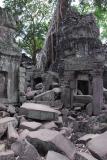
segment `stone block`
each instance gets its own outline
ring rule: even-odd
[[[83,103],[88,104],[86,103],[91,103],[93,99],[91,95],[78,95],[74,96],[74,102],[79,103]]]
[[[10,122],[12,123],[14,127],[16,127],[18,123],[16,119],[17,118],[11,117],[6,117],[1,119],[0,120],[0,138],[2,136],[7,129],[9,121]]]
[[[54,91],[52,90],[48,91],[47,91],[34,97],[35,102],[40,101],[54,101],[55,99]]]
[[[12,123],[13,122],[9,122],[8,125],[8,139],[10,144],[15,142],[19,137],[18,133],[17,132]]]
[[[68,158],[72,160],[74,157],[75,152],[75,148],[74,144],[67,139],[61,134],[57,131],[46,129],[40,129],[39,131],[31,132],[28,133],[27,140],[37,148],[38,152],[42,154],[42,155],[46,155],[49,150],[52,150],[60,153],[64,153]]]
[[[46,157],[46,160],[69,160],[67,157],[59,153],[53,151],[49,151]]]
[[[90,154],[83,152],[77,152],[75,155],[75,160],[98,160],[95,158]]]
[[[86,111],[87,115],[92,116],[93,112],[93,107],[92,103],[89,103],[86,107]]]
[[[106,132],[102,134],[92,139],[92,140],[88,142],[88,148],[90,152],[91,152],[93,156],[100,160],[106,160],[107,158],[107,132]]]
[[[19,157],[18,160],[41,160],[41,158],[36,149],[35,147],[34,149],[34,146],[30,144],[30,143],[25,140],[20,140],[22,141],[18,141],[12,144],[11,148],[14,152],[16,157],[17,155]]]
[[[96,137],[100,135],[98,134],[87,134],[83,136],[77,140],[77,143],[80,143],[87,144],[87,142]]]
[[[14,153],[14,152],[10,150],[6,150],[8,151],[0,152],[0,160],[15,160]]]
[[[47,121],[53,120],[57,120],[58,118],[58,114],[60,114],[60,112],[51,108],[48,106],[39,104],[31,103],[25,103],[21,106],[20,110],[20,114],[23,115],[24,115],[28,118],[34,119],[37,120],[49,120]]]
[[[36,122],[25,122],[27,121],[23,122],[20,124],[20,129],[28,129],[30,131],[34,131],[38,130],[41,126],[43,124]]]
[[[58,129],[58,126],[54,123],[56,122],[48,122],[44,124],[41,126],[41,129]]]

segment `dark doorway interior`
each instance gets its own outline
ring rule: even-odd
[[[89,82],[87,81],[82,80],[78,80],[77,87],[77,89],[81,91],[83,94],[84,95],[88,95],[89,93]]]
[[[7,72],[1,71],[0,74],[0,98],[7,98]]]
[[[33,89],[35,89],[35,85],[36,85],[43,82],[42,78],[40,77],[38,77],[34,79],[33,85]]]

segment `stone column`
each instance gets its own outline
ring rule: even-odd
[[[73,105],[73,91],[75,86],[74,83],[74,72],[69,71],[65,71],[67,72],[64,74],[64,79],[62,87],[62,102],[63,102],[65,107],[71,107],[72,109]]]
[[[99,115],[101,110],[101,108],[103,105],[103,83],[102,72],[97,72],[99,71],[95,72],[94,71],[93,78],[93,114],[95,115]]]

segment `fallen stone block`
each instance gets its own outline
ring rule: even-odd
[[[92,116],[93,112],[93,107],[92,103],[89,103],[86,107],[86,111],[87,115]]]
[[[6,149],[6,145],[7,144],[3,143],[1,144],[0,145],[0,152],[4,152]]]
[[[20,115],[24,115],[28,118],[34,119],[37,120],[48,120],[46,121],[57,120],[58,118],[58,114],[60,114],[60,112],[51,108],[48,106],[39,104],[31,103],[25,103],[21,106],[20,111]]]
[[[24,140],[28,135],[30,131],[26,129],[24,130],[19,133],[19,138],[20,140]]]
[[[72,143],[61,134],[57,131],[46,129],[40,129],[40,130],[33,132],[29,132],[28,137],[27,135],[27,140],[37,148],[38,152],[42,155],[46,155],[49,150],[52,150],[57,152],[66,154],[67,157],[72,160],[74,157],[75,151],[75,147],[73,143]]]
[[[4,104],[0,103],[0,111],[7,111],[7,108]]]
[[[47,91],[34,97],[35,102],[40,101],[54,101],[55,99],[54,91],[52,90],[48,91]]]
[[[49,151],[46,157],[46,160],[69,160],[67,157],[59,153],[53,151]]]
[[[15,160],[14,153],[13,151],[9,150],[8,150],[4,152],[0,152],[0,160]]]
[[[8,125],[8,139],[10,144],[14,143],[19,137],[19,136],[12,123],[13,122],[9,122]]]
[[[51,107],[54,107],[59,109],[62,108],[63,104],[61,101],[62,100],[57,100],[53,101],[37,101],[38,104],[42,104],[47,105]]]
[[[58,129],[58,126],[54,123],[56,122],[50,122],[43,124],[41,127],[41,129],[52,129],[50,130],[54,129]]]
[[[41,160],[41,158],[37,151],[34,147],[34,146],[30,144],[27,140],[20,140],[22,141],[18,141],[12,144],[11,148],[14,152],[15,156],[18,156],[19,157],[18,160]]]
[[[77,140],[77,143],[80,143],[87,144],[87,142],[100,135],[98,134],[87,134],[83,136]]]
[[[36,122],[22,122],[20,125],[20,129],[28,129],[30,131],[34,131],[38,130],[41,126],[43,124]]]
[[[8,125],[9,122],[12,122],[13,126],[16,127],[18,123],[15,117],[6,117],[1,119],[0,120],[0,136],[1,138],[7,129]]]
[[[91,95],[78,95],[74,96],[74,103],[82,103],[86,104],[91,103],[93,99]]]
[[[9,117],[10,115],[8,112],[4,111],[0,111],[0,117],[5,118],[5,117]]]
[[[63,126],[63,121],[62,116],[59,116],[57,121],[54,121],[55,123],[59,128]]]
[[[88,148],[90,152],[91,152],[93,156],[100,160],[107,160],[107,132],[104,133],[94,138],[90,141],[88,143]]]
[[[75,160],[98,160],[95,158],[90,154],[83,152],[77,152],[75,155]]]

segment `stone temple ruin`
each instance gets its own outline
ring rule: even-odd
[[[99,30],[96,24],[95,17],[91,14],[85,15],[81,15],[76,11],[70,7],[66,0],[62,0],[64,8],[60,8],[59,4],[61,16],[56,9],[53,18],[43,49],[37,55],[37,65],[33,66],[31,58],[24,55],[21,56],[20,51],[14,41],[14,35],[16,28],[16,24],[11,14],[5,9],[0,9],[0,87],[0,160],[30,160],[107,160],[107,55],[106,57],[107,47],[103,45],[99,39]]]
[[[20,59],[20,53],[18,48],[14,42],[14,39],[13,39],[16,27],[16,23],[13,19],[12,15],[9,13],[4,9],[0,8],[0,102],[3,103],[14,103],[12,104],[18,103],[18,94],[19,90],[18,86],[19,84],[18,79],[19,75]]]
[[[47,54],[49,54],[48,57],[48,62],[50,65],[51,70],[58,73],[60,77],[60,81],[61,85],[65,88],[65,96],[66,102],[65,107],[69,106],[74,107],[72,106],[76,103],[80,102],[84,103],[86,100],[86,103],[92,103],[93,107],[93,111],[94,115],[100,114],[100,110],[103,105],[103,76],[105,59],[105,55],[101,41],[99,39],[99,30],[96,24],[95,18],[92,14],[86,15],[81,15],[73,10],[69,9],[68,9],[60,22],[59,26],[58,31],[56,31],[53,26],[52,33],[48,38],[47,42],[48,46]],[[50,43],[50,39],[54,40],[52,45]],[[52,55],[49,53],[53,51]],[[51,58],[54,61],[50,61]]]

